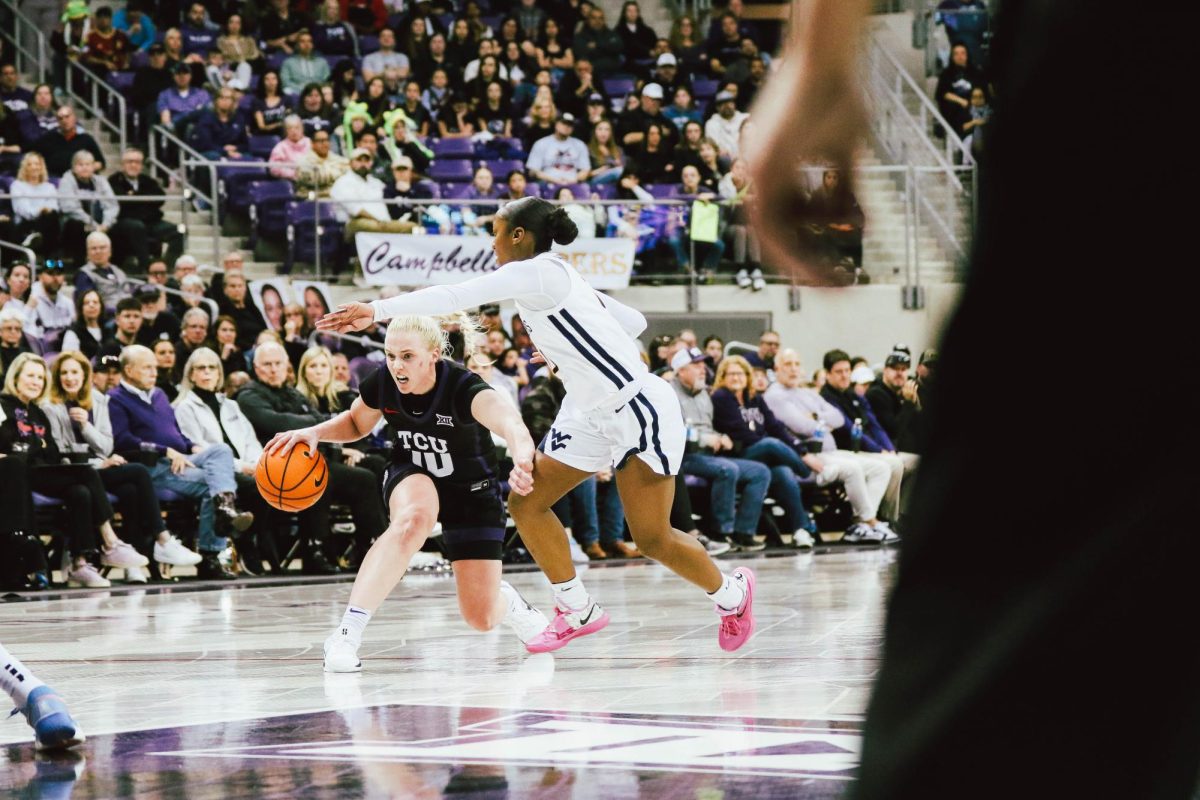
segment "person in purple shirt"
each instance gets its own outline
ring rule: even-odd
[[[175,86],[160,93],[157,104],[161,124],[179,131],[181,125],[185,125],[195,118],[197,114],[211,104],[211,96],[203,88],[192,88],[192,71],[188,65],[182,62],[175,65],[172,69]]]
[[[109,392],[109,407],[114,439],[114,452],[139,460],[146,454],[156,456],[155,464],[150,467],[152,480],[157,487],[200,500],[198,548],[203,558],[197,569],[200,577],[206,579],[233,578],[220,564],[216,555],[226,547],[225,535],[246,531],[253,522],[253,514],[241,511],[235,506],[236,488],[233,451],[227,444],[195,445],[181,431],[173,409],[165,393],[157,387],[157,360],[152,351],[141,345],[130,345],[121,352],[120,361],[122,374],[120,384]]]
[[[804,530],[811,534],[817,534],[816,525],[804,507],[797,479],[808,477],[813,472],[808,462],[812,460],[800,439],[791,433],[774,415],[761,396],[750,386],[751,366],[742,356],[729,356],[722,360],[717,370],[712,397],[714,430],[729,437],[734,442],[733,457],[764,463],[771,471],[770,494],[784,510],[784,530]]]
[[[242,117],[237,112],[235,91],[229,88],[223,88],[218,93],[211,110],[200,111],[190,133],[190,143],[208,159],[239,159],[248,146],[248,138],[246,126]]]
[[[27,110],[33,101],[33,93],[19,85],[19,76],[14,64],[5,64],[0,67],[0,100],[10,113],[15,115]]]
[[[206,9],[203,4],[194,1],[189,8],[187,18],[180,30],[183,40],[183,51],[185,55],[197,54],[204,57],[211,48],[215,47],[220,31],[217,26],[208,21]]]

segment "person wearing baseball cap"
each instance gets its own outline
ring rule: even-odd
[[[902,411],[904,402],[902,391],[909,378],[909,369],[911,365],[911,357],[906,346],[898,343],[886,358],[881,373],[868,389],[865,396],[880,423],[894,443],[899,440],[902,426]]]
[[[665,99],[672,98],[676,89],[685,83],[679,78],[678,62],[676,56],[668,52],[658,56],[655,63],[655,67],[650,80],[662,87]]]
[[[387,205],[383,203],[386,185],[371,173],[374,160],[373,152],[364,147],[355,147],[350,154],[350,170],[339,177],[330,188],[330,198],[339,201],[335,208],[335,213],[339,221],[345,225],[344,234],[346,241],[351,242],[357,232],[411,233],[415,226],[414,222],[393,219]]]
[[[575,115],[563,111],[556,119],[553,134],[535,141],[525,165],[533,177],[540,181],[555,185],[569,185],[584,181],[591,168],[590,156],[586,145],[573,135],[576,124]]]
[[[718,92],[714,99],[714,105],[717,111],[705,124],[705,136],[716,143],[721,157],[731,161],[738,157],[741,127],[749,115],[737,109],[737,94],[727,88]]]
[[[646,130],[653,124],[659,125],[663,136],[662,149],[669,153],[674,151],[679,141],[679,132],[677,127],[662,111],[665,96],[663,86],[655,82],[648,82],[641,89],[638,107],[622,114],[618,121],[617,130],[618,135],[624,147],[639,146],[644,142]]]

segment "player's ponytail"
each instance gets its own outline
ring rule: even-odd
[[[444,357],[450,357],[453,351],[448,329],[457,326],[463,338],[464,361],[469,364],[471,359],[486,342],[486,335],[479,326],[477,317],[465,311],[460,311],[451,314],[438,316],[416,315],[404,315],[393,318],[388,326],[387,332],[414,333],[431,350],[437,351]]]
[[[499,216],[507,221],[509,229],[522,228],[532,234],[535,242],[535,253],[549,252],[553,243],[568,245],[578,237],[578,228],[563,208],[540,198],[528,197],[507,204],[498,212]]]

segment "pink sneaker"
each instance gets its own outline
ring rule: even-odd
[[[717,611],[722,617],[718,636],[719,646],[724,650],[732,652],[740,648],[753,634],[755,623],[752,610],[755,581],[755,575],[749,568],[739,567],[733,571],[733,577],[741,582],[745,590],[745,598],[737,611],[727,611],[718,606]]]
[[[556,616],[544,631],[525,642],[526,650],[531,653],[545,653],[559,649],[575,638],[600,631],[610,623],[610,616],[593,600],[585,610],[577,612],[570,612],[560,608],[556,608]]]

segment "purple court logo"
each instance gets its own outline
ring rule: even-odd
[[[772,777],[850,780],[859,758],[862,731],[858,721],[776,720],[665,715],[491,710],[486,721],[458,725],[452,735],[404,740],[381,738],[379,729],[368,725],[361,732],[348,723],[353,738],[155,752],[148,755],[173,757],[320,761],[325,762],[374,762],[574,767]],[[303,728],[293,728],[301,739]]]

